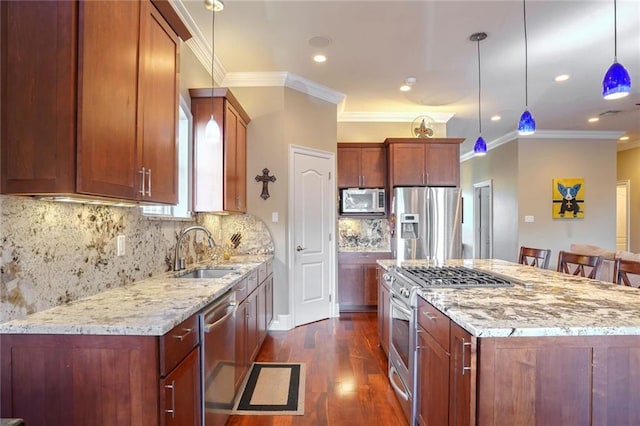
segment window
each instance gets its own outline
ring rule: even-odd
[[[178,131],[179,144],[178,153],[178,204],[174,206],[161,205],[147,206],[142,206],[141,209],[144,216],[162,218],[192,219],[192,214],[190,210],[191,186],[191,166],[190,155],[192,143],[192,116],[188,107],[182,96],[180,97]]]

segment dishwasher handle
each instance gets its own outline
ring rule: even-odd
[[[214,328],[225,321],[236,312],[237,308],[237,302],[234,300],[228,302],[226,309],[229,311],[225,315],[212,323],[203,322],[203,329],[204,333],[208,333]]]

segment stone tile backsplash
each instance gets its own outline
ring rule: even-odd
[[[182,228],[196,223],[197,219],[186,221],[150,219],[142,215],[139,208],[126,208],[44,201],[23,197],[0,195],[0,322],[9,320],[98,293],[114,287],[125,286],[148,277],[169,271],[172,267],[177,236]],[[273,246],[269,233],[264,223],[250,215],[219,216],[199,214],[197,222],[210,229],[218,242],[225,242],[235,231],[244,235],[236,252],[250,254],[273,253]],[[197,238],[197,233],[189,233],[183,248],[187,264],[206,259],[211,255],[204,239]],[[116,239],[117,235],[126,235],[126,256],[116,257]]]
[[[340,218],[338,221],[338,249],[362,249],[363,251],[370,250],[390,250],[390,233],[388,219]]]

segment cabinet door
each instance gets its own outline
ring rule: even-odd
[[[267,280],[265,284],[266,288],[266,322],[267,330],[273,320],[273,295],[274,297],[273,290],[273,276],[270,276]]]
[[[388,357],[389,345],[389,308],[390,298],[389,290],[384,281],[382,275],[384,272],[381,267],[378,267],[378,322],[378,333],[381,345],[386,356]]]
[[[247,301],[240,303],[236,312],[236,317],[235,321],[236,327],[236,333],[235,337],[236,341],[235,388],[237,392],[248,370],[247,339],[248,309]]]
[[[428,144],[425,146],[426,150],[425,155],[425,184],[432,186],[459,186],[460,176],[459,144],[454,143],[450,144]]]
[[[378,302],[378,294],[377,289],[378,283],[377,268],[376,264],[368,264],[363,266],[364,280],[363,286],[364,296],[364,304],[370,306],[377,306]]]
[[[195,348],[165,379],[161,380],[160,394],[161,425],[168,426],[172,426],[193,425],[197,426],[201,424],[200,389],[200,360],[199,349]]]
[[[136,165],[138,86],[138,41],[140,33],[140,9],[142,2],[118,2],[89,1],[80,3],[78,55],[78,132],[77,159],[78,165],[77,190],[82,193],[112,196],[127,199],[138,199],[138,175]]]
[[[258,297],[259,291],[255,290],[247,299],[247,343],[248,365],[255,359],[260,345],[259,336],[258,313]]]
[[[361,149],[357,147],[339,147],[337,150],[337,180],[339,188],[352,187],[361,187]]]
[[[258,287],[257,294],[257,311],[258,333],[258,348],[266,336],[267,332],[267,316],[266,312],[267,306],[267,286],[265,281]]]
[[[1,186],[3,193],[43,193],[64,192],[71,193],[75,191],[76,115],[76,49],[78,2],[53,2],[13,1],[0,3],[2,10],[0,14],[2,33],[2,62],[11,66],[2,66],[2,111],[0,155],[2,180]]]
[[[425,170],[424,166],[425,148],[423,144],[399,144],[390,145],[390,180],[394,186],[425,185]]]
[[[477,343],[475,338],[455,323],[451,322],[450,331],[450,347],[451,353],[449,369],[449,399],[450,403],[449,410],[449,425],[466,425],[475,424],[475,415],[476,407],[475,403],[476,381],[476,353]]]
[[[339,264],[339,274],[338,278],[339,282],[339,298],[340,310],[348,310],[354,306],[354,305],[359,306],[364,304],[364,280],[363,265],[359,264]]]
[[[178,138],[177,133],[178,111],[178,61],[179,39],[154,6],[147,2],[143,2],[141,45],[141,81],[142,91],[139,123],[142,127],[141,142],[142,157],[136,168],[141,171],[144,166],[144,176],[140,172],[138,177],[144,180],[145,194],[140,198],[146,201],[153,201],[171,204],[178,204]]]
[[[224,194],[224,210],[234,212],[239,211],[238,206],[238,195],[237,191],[238,183],[238,173],[237,148],[238,134],[237,130],[238,122],[238,117],[236,112],[228,102],[225,102],[224,123],[224,180],[223,184]]]
[[[361,171],[362,179],[361,186],[368,188],[380,188],[386,186],[387,172],[387,163],[386,148],[382,146],[378,147],[365,147],[361,148]]]
[[[447,425],[449,420],[449,355],[424,328],[418,326],[417,339],[417,348],[418,352],[417,363],[417,381],[416,388],[417,414],[418,425]]]
[[[246,125],[239,116],[236,129],[237,133],[236,148],[236,174],[237,178],[236,182],[237,184],[236,188],[237,206],[238,212],[246,213],[247,207],[246,198],[247,188],[247,176],[246,156],[247,144]]]

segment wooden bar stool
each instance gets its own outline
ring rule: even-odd
[[[557,271],[569,274],[595,279],[598,275],[603,260],[602,256],[592,255],[586,255],[563,251],[560,251],[558,258]],[[591,269],[588,275],[586,273],[585,267],[590,267]]]
[[[621,285],[623,284],[627,286],[634,287],[631,283],[629,275],[640,277],[640,262],[621,258],[616,258],[614,264],[613,282]]]
[[[551,249],[541,249],[522,246],[521,245],[518,259],[518,263],[531,266],[547,269],[550,259]]]

